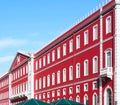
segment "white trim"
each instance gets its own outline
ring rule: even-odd
[[[87,29],[85,32],[84,30],[84,45],[87,45],[89,42],[89,33]]]
[[[98,39],[98,34],[99,36],[98,31],[98,24],[97,24],[93,26],[93,41],[94,41]]]
[[[80,47],[80,35],[77,35],[76,38],[76,49],[79,49]]]
[[[87,58],[85,61],[84,59],[84,76],[88,76],[89,74],[89,62]]]
[[[96,93],[97,92],[93,93],[92,100],[92,105],[97,105],[98,105],[98,96]],[[97,103],[95,104],[95,100],[94,97],[96,94],[96,101]]]
[[[109,15],[106,19],[106,34],[110,33],[112,28],[112,19],[111,21],[112,17],[110,16]],[[109,22],[110,20],[110,24]]]
[[[92,60],[93,70],[93,74],[96,73],[98,73],[98,56],[94,56]],[[96,59],[96,60],[95,61],[95,59]]]

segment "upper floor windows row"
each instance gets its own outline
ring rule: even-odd
[[[8,79],[4,79],[3,81],[0,81],[0,88],[4,87],[4,86],[8,85]]]

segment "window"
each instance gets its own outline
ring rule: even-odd
[[[55,73],[52,73],[52,85],[55,85]]]
[[[60,96],[60,90],[57,90],[57,96]]]
[[[89,105],[88,102],[88,97],[85,93],[84,98],[84,105]]]
[[[93,105],[97,105],[97,94],[95,92],[93,95]]]
[[[45,93],[43,93],[43,99],[45,99]]]
[[[42,59],[40,59],[39,62],[39,68],[43,67],[42,66]]]
[[[87,83],[85,84],[84,85],[84,92],[88,91],[88,83]]]
[[[98,39],[98,25],[94,25],[96,26],[93,26],[93,41]]]
[[[40,77],[39,82],[39,89],[43,88],[42,87],[42,79]]]
[[[70,66],[69,69],[69,80],[73,80],[73,66]]]
[[[64,44],[63,47],[63,56],[67,55],[66,54],[66,44]]]
[[[38,86],[39,86],[38,82],[38,78],[36,81],[36,90],[38,90]]]
[[[111,16],[108,16],[106,19],[106,34],[110,33],[111,31]]]
[[[60,56],[60,46],[57,50],[57,57],[59,60]]]
[[[70,40],[69,43],[69,52],[71,53],[73,50],[73,40]]]
[[[47,98],[50,98],[50,92],[47,93]]]
[[[84,32],[84,45],[87,45],[88,43],[89,38],[88,35],[88,30]]]
[[[85,60],[84,63],[84,76],[87,76],[88,74],[88,60]]]
[[[55,51],[52,51],[52,61],[55,61]]]
[[[97,81],[94,81],[93,84],[93,90],[96,90],[97,88]]]
[[[69,94],[73,94],[73,88],[71,86],[69,89]]]
[[[80,98],[78,94],[76,97],[76,102],[80,102]]]
[[[77,63],[76,66],[76,78],[80,78],[80,63]]]
[[[57,83],[60,84],[60,71],[58,71],[57,74]]]
[[[98,71],[98,57],[96,56],[94,57],[93,58],[93,73],[97,73]]]
[[[66,82],[66,68],[64,68],[63,71],[63,82]]]
[[[76,37],[76,49],[79,49],[80,47],[80,35]]]
[[[50,84],[50,75],[48,75],[47,78],[47,85],[49,88]]]
[[[76,86],[76,93],[80,93],[80,86],[78,86],[80,85]]]
[[[47,56],[47,63],[50,64],[50,52]]]
[[[52,97],[55,97],[55,91],[52,91]]]
[[[38,70],[38,61],[36,61],[36,70]]]
[[[64,88],[63,91],[63,95],[66,95],[66,88]]]
[[[112,51],[113,50],[109,49],[105,51],[105,58],[106,60],[105,59],[106,67],[112,67]]]
[[[43,59],[43,66],[47,65],[46,64],[46,56],[44,56]]]
[[[46,77],[44,75],[43,80],[43,88],[47,87],[46,86]]]

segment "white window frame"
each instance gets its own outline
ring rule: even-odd
[[[69,42],[69,51],[70,53],[73,52],[73,40],[72,38]]]
[[[80,102],[80,96],[78,94],[76,97],[76,102]]]
[[[63,95],[66,95],[66,88],[63,88]]]
[[[37,80],[36,78],[36,90],[40,89],[39,88],[38,78]]]
[[[87,100],[88,102],[88,95],[86,93],[84,96],[84,105],[88,105],[86,103]]]
[[[60,47],[58,47],[57,50],[57,58],[60,59]]]
[[[38,61],[37,59],[35,65],[36,63],[36,72],[38,69]]]
[[[66,72],[66,68],[64,68],[63,71],[63,82],[66,82],[66,74],[67,76]]]
[[[49,88],[50,84],[50,75],[48,75],[47,78],[47,85]]]
[[[46,86],[46,77],[44,75],[43,80],[43,88],[47,87]]]
[[[85,83],[84,86],[84,92],[87,92],[88,90],[88,83]]]
[[[93,59],[93,63],[92,61],[93,67],[93,74],[96,73],[98,73],[98,56],[94,56]]]
[[[66,44],[67,43],[63,44],[63,56],[67,55],[66,54]]]
[[[50,52],[47,56],[47,64],[50,64]]]
[[[42,58],[40,58],[39,61],[39,68],[42,68]]]
[[[93,94],[92,100],[93,100],[92,103],[94,103],[92,105],[98,105],[97,103],[98,103],[98,100],[97,101],[98,97],[96,93]],[[96,96],[96,101],[95,101],[95,96]],[[96,102],[96,103],[95,103]]]
[[[89,72],[89,62],[87,58],[84,62],[84,76],[88,76]]]
[[[55,85],[55,73],[52,73],[52,85]]]
[[[69,69],[69,80],[73,80],[73,66],[70,66]]]
[[[58,71],[57,74],[57,84],[60,84],[60,71]]]
[[[79,49],[80,47],[80,35],[76,36],[76,49]]]
[[[46,56],[43,56],[43,66],[46,66]]]
[[[93,90],[97,90],[97,81],[94,81],[92,85],[93,85]]]
[[[53,50],[52,53],[52,60],[54,63],[55,59],[55,50]]]
[[[73,87],[69,87],[69,94],[73,94]]]
[[[111,31],[112,24],[111,17],[112,16],[108,16],[106,19],[106,34],[110,33]],[[109,20],[109,19],[110,19],[111,20]],[[110,24],[109,22],[110,21]]]
[[[43,88],[42,87],[42,78],[39,78],[39,89]]]
[[[112,48],[108,48],[110,49],[105,50],[105,67],[107,68],[108,67],[112,67],[112,52]],[[108,59],[108,53],[110,53],[111,54],[110,58],[111,57],[109,61]],[[110,63],[110,64],[109,65],[109,63]]]
[[[52,91],[52,97],[55,97],[55,91]]]
[[[98,24],[97,24],[93,26],[93,41],[98,39]]]
[[[80,63],[77,63],[76,66],[76,78],[80,78]],[[78,67],[79,65],[79,69]]]
[[[77,85],[76,88],[76,93],[80,93],[80,85]],[[79,87],[79,91],[78,89]]]
[[[87,45],[89,42],[89,34],[87,29],[84,33],[84,45]]]
[[[57,96],[60,96],[60,90],[61,89],[57,90]]]

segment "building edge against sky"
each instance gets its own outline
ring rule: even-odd
[[[40,99],[44,101],[49,102],[62,98],[66,98],[75,100],[79,102],[79,101],[85,104],[88,103],[91,105],[120,105],[120,63],[119,65],[120,57],[120,46],[119,42],[120,38],[120,0],[111,0],[111,1],[81,22],[76,25],[69,30],[61,36],[39,51],[34,54],[25,54],[21,52],[17,53],[9,71],[9,72],[0,78],[0,104],[5,105],[13,105],[31,98],[35,98]],[[88,36],[91,35],[91,37]]]

